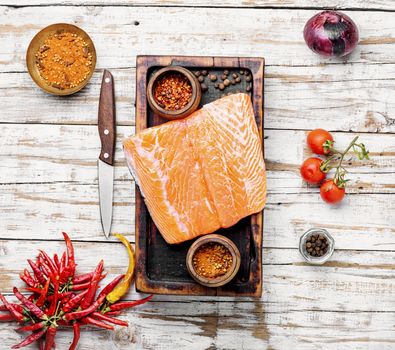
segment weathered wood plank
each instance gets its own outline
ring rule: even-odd
[[[330,0],[317,0],[313,1],[305,0],[289,0],[285,1],[273,0],[247,0],[243,1],[235,0],[145,0],[133,0],[133,3],[129,0],[64,0],[60,1],[28,0],[18,0],[16,5],[21,6],[36,6],[40,5],[44,6],[55,5],[74,6],[72,5],[99,6],[155,6],[188,7],[233,7],[242,8],[246,7],[263,8],[310,8],[314,9],[319,8],[354,9],[395,10],[394,3],[390,0],[375,0],[371,1],[357,0],[338,0],[335,4]],[[8,5],[15,6],[15,1],[7,0],[0,0],[0,5]]]
[[[322,202],[317,189],[312,193],[269,193],[264,216],[263,247],[296,247],[301,233],[312,227],[325,227],[334,235],[339,248],[345,249],[386,250],[395,249],[395,228],[394,203],[392,196],[388,194],[374,194],[348,195],[339,208],[331,207]],[[19,184],[1,185],[2,200],[0,204],[0,238],[29,239],[57,239],[61,230],[74,233],[75,239],[99,241],[105,241],[100,222],[97,185],[86,185],[66,183],[54,183],[52,184]],[[134,187],[131,182],[116,182],[114,189],[114,206],[112,231],[121,233],[134,237]]]
[[[265,128],[292,129],[300,129],[320,127],[345,131],[382,132],[395,132],[395,103],[391,95],[395,87],[395,65],[391,64],[381,65],[329,65],[321,67],[290,67],[268,66],[265,71]],[[73,124],[97,124],[97,111],[102,72],[97,70],[92,80],[84,90],[74,96],[68,98],[51,96],[37,89],[27,73],[0,73],[0,104],[5,112],[0,115],[0,123],[50,123]],[[115,80],[117,111],[117,123],[121,125],[134,125],[135,68],[112,70]]]
[[[2,128],[3,135],[0,141],[0,183],[43,183],[70,182],[91,184],[97,182],[97,160],[100,147],[97,126],[89,125],[41,125],[5,124]],[[305,143],[307,131],[275,130],[265,130],[265,155],[268,173],[268,188],[270,193],[282,193],[315,192],[314,188],[303,183],[299,175],[299,167],[304,159],[312,155]],[[395,137],[390,134],[362,134],[359,139],[366,144],[371,153],[370,160],[361,162],[355,159],[349,168],[351,181],[349,188],[352,193],[394,193],[395,189],[393,174],[395,170]],[[117,133],[115,179],[121,181],[128,181],[131,177],[125,163],[121,142],[124,137],[134,133],[134,127],[126,126],[118,126]],[[345,147],[356,134],[352,133],[340,133],[334,132],[334,136],[340,149]]]
[[[110,68],[129,67],[134,60],[136,54],[160,54],[215,55],[219,52],[225,56],[264,56],[268,65],[309,66],[321,66],[325,63],[335,64],[341,66],[346,62],[381,63],[394,63],[395,59],[391,53],[394,42],[395,23],[391,12],[372,12],[367,15],[365,11],[355,11],[351,14],[355,22],[360,24],[360,42],[355,51],[347,58],[322,59],[309,50],[303,40],[302,32],[304,24],[317,10],[244,9],[224,8],[213,10],[209,8],[140,7],[137,12],[134,7],[50,6],[45,8],[45,17],[41,7],[24,7],[20,8],[4,7],[0,8],[0,41],[8,44],[0,46],[0,71],[25,71],[25,53],[29,42],[36,32],[48,24],[47,18],[51,18],[51,23],[62,22],[67,18],[69,22],[79,25],[90,34],[95,43],[98,57],[98,68]]]
[[[197,350],[207,349],[226,350],[298,349],[311,350],[322,348],[333,350],[341,349],[350,350],[394,350],[393,321],[395,313],[370,313],[303,311],[293,311],[285,313],[269,313],[258,304],[242,304],[238,307],[224,303],[152,303],[120,317],[131,324],[128,328],[116,327],[115,332],[83,329],[78,350],[92,350],[92,344],[100,344],[100,349],[106,350],[115,349],[133,349],[156,350],[184,349]],[[14,332],[7,322],[0,325],[0,335],[4,348],[8,348],[22,340],[22,335]],[[57,333],[56,344],[58,349],[67,349],[72,339],[72,332],[64,330]],[[35,345],[25,349],[38,349]]]
[[[305,263],[296,249],[277,249],[263,248],[263,296],[259,299],[247,298],[180,296],[158,295],[153,300],[164,302],[223,301],[234,302],[245,302],[245,310],[253,306],[247,304],[252,301],[256,301],[268,312],[281,312],[297,310],[364,311],[377,311],[395,312],[395,257],[394,252],[382,251],[347,251],[336,250],[330,261],[325,266],[312,266]],[[0,265],[3,277],[0,281],[0,290],[5,293],[11,294],[13,285],[19,286],[23,285],[18,276],[20,271],[27,266],[25,259],[36,255],[38,250],[44,246],[49,253],[63,252],[65,243],[57,241],[46,242],[38,241],[7,241],[0,241],[0,250],[1,254]],[[102,285],[124,271],[128,260],[126,252],[120,243],[75,242],[76,256],[79,264],[78,271],[82,273],[93,270],[98,261],[103,258],[105,262],[105,269],[110,273]],[[137,299],[142,296],[132,290],[125,298],[131,300]],[[193,316],[194,312],[185,314]],[[71,238],[77,235],[70,233]],[[237,309],[237,303],[232,305]]]

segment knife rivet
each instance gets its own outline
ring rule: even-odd
[[[106,77],[108,78],[105,78],[105,82],[108,83],[110,82],[110,78]]]
[[[105,135],[108,135],[109,134],[109,130],[107,129],[105,129],[104,132]]]
[[[109,154],[108,153],[104,153],[104,158],[106,158],[106,160],[109,156]]]

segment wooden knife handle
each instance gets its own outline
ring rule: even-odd
[[[98,126],[101,143],[101,151],[99,159],[112,166],[114,162],[114,157],[116,133],[115,112],[114,83],[113,75],[108,70],[104,70],[99,101],[98,122]]]

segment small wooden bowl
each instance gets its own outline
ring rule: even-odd
[[[36,34],[30,43],[27,51],[26,60],[28,71],[33,80],[40,88],[49,93],[60,96],[71,95],[81,90],[89,81],[95,69],[96,63],[96,51],[93,42],[87,33],[78,27],[74,25],[63,23],[57,23],[46,27]],[[44,42],[49,36],[57,33],[58,32],[68,32],[76,34],[82,38],[88,43],[89,49],[92,56],[92,65],[89,73],[86,79],[78,85],[74,87],[65,89],[61,89],[48,85],[46,81],[41,76],[38,68],[35,62],[35,55]]]
[[[182,67],[178,66],[169,66],[159,70],[153,74],[148,84],[147,89],[147,99],[150,106],[153,111],[157,114],[169,120],[181,119],[191,114],[197,109],[201,99],[201,90],[199,82],[195,76],[192,72]],[[160,77],[173,72],[177,72],[180,73],[186,77],[190,83],[192,88],[192,95],[191,99],[186,106],[181,109],[177,110],[167,110],[161,107],[157,102],[154,96],[154,90],[155,84]]]
[[[222,286],[229,282],[234,278],[238,271],[240,267],[240,253],[238,249],[234,243],[229,239],[221,235],[215,234],[209,234],[201,237],[194,242],[189,249],[187,254],[186,261],[187,268],[192,277],[199,283],[205,286],[210,287],[217,287]],[[232,265],[228,272],[223,275],[213,279],[207,278],[200,275],[195,271],[193,264],[193,257],[198,249],[208,243],[217,243],[222,245],[229,250],[232,256]]]

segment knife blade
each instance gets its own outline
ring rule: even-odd
[[[116,133],[114,86],[114,80],[112,75],[108,70],[104,70],[100,94],[98,114],[98,129],[101,142],[101,150],[98,161],[98,172],[99,194],[100,211],[102,228],[107,239],[111,229],[113,199],[114,163],[114,157]]]

